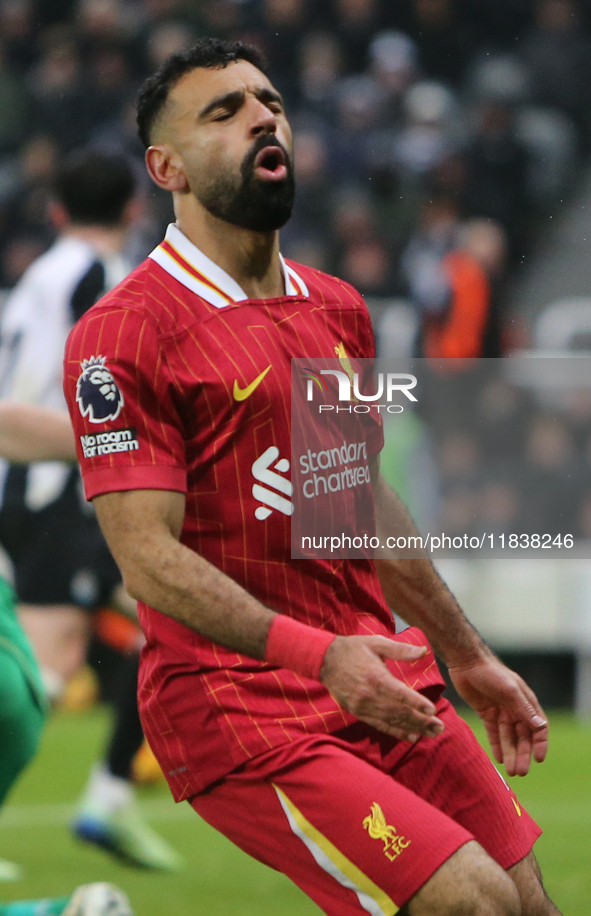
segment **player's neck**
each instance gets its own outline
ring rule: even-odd
[[[253,232],[220,220],[207,213],[186,215],[177,211],[177,226],[189,240],[216,264],[232,277],[244,291],[249,298],[256,299],[276,298],[285,295],[285,286],[283,272],[279,257],[279,235],[277,231],[267,233]]]
[[[119,225],[111,227],[78,225],[71,223],[63,230],[62,234],[71,238],[76,238],[87,243],[100,255],[107,256],[120,253],[124,247],[128,228]]]

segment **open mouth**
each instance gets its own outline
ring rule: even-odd
[[[275,146],[265,146],[256,156],[254,162],[254,169],[255,173],[260,179],[270,181],[278,181],[287,178],[287,167],[283,150],[279,147]]]

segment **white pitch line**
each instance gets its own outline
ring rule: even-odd
[[[36,805],[8,805],[0,814],[0,829],[30,828],[56,826],[66,826],[74,816],[77,809],[73,805],[53,803]],[[193,812],[188,804],[176,804],[170,799],[154,799],[140,802],[140,809],[148,820],[163,821],[176,820],[190,817]]]

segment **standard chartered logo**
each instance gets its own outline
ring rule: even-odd
[[[255,517],[259,520],[264,520],[269,517],[274,509],[279,511],[288,516],[293,514],[294,508],[291,498],[293,494],[293,483],[282,475],[290,470],[290,462],[285,458],[279,458],[280,452],[276,446],[270,446],[262,455],[253,462],[251,470],[254,477],[260,483],[255,483],[252,488],[252,494],[261,504],[255,511]]]

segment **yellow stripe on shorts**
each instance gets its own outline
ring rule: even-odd
[[[354,891],[358,898],[362,908],[372,916],[394,916],[400,909],[387,894],[382,890],[309,822],[301,812],[277,785],[273,784],[275,790],[293,832],[306,846],[319,866],[346,888]]]

